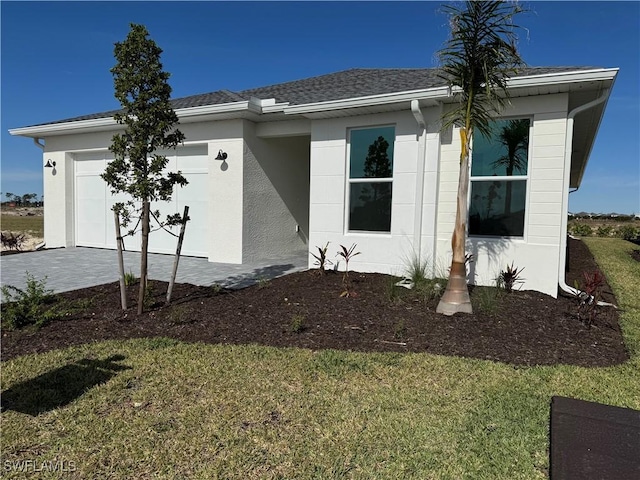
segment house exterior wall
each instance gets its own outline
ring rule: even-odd
[[[207,220],[210,236],[208,256],[209,260],[230,263],[242,263],[242,234],[243,192],[242,185],[244,165],[243,160],[243,120],[231,120],[227,121],[192,123],[179,125],[186,138],[186,144],[208,145],[208,190],[202,194],[207,197],[209,207]],[[54,170],[45,172],[44,181],[45,208],[44,212],[45,240],[47,248],[67,247],[75,245],[75,182],[74,159],[77,153],[107,151],[115,131],[110,131],[53,136],[45,138],[44,161],[51,160],[57,162]],[[224,163],[214,160],[220,148],[228,154],[228,159]]]
[[[437,184],[438,135],[434,131],[438,109],[430,108],[423,111],[428,127],[423,135],[413,115],[410,111],[357,116],[313,121],[311,145],[309,248],[312,253],[329,242],[328,258],[337,262],[335,255],[341,245],[348,247],[354,243],[358,244],[356,251],[362,252],[349,263],[349,269],[365,272],[377,272],[400,275],[409,258],[417,252],[417,244],[421,242],[422,256],[432,257],[435,235],[435,192]],[[391,233],[348,232],[347,224],[346,197],[348,193],[348,151],[347,146],[349,129],[383,125],[395,125],[395,146],[394,150],[391,219]],[[424,183],[425,193],[419,202],[416,191],[419,155],[425,155],[425,150],[428,156],[425,160]],[[309,254],[309,267],[314,266],[315,259]],[[422,228],[417,233],[418,224],[415,219],[421,218]],[[423,207],[417,214],[416,202]]]
[[[501,270],[512,263],[519,268],[524,268],[522,289],[536,290],[557,297],[562,217],[562,197],[568,97],[565,93],[535,97],[512,99],[512,106],[504,112],[503,117],[527,117],[532,119],[529,147],[529,160],[524,237],[517,238],[470,237],[467,241],[467,252],[473,254],[474,260],[469,267],[469,282],[478,285],[495,285],[495,281]],[[441,165],[438,201],[437,244],[437,261],[441,276],[446,276],[451,259],[451,238],[455,220],[460,148],[459,132],[455,128],[449,142],[443,142],[441,149]]]
[[[306,243],[308,228],[309,194],[309,136],[278,138],[260,138],[256,136],[256,126],[252,122],[244,121],[244,167],[242,183],[243,187],[243,227],[242,232],[243,260],[289,255],[295,252],[304,252],[307,248]]]

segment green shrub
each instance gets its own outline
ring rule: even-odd
[[[298,314],[294,314],[291,319],[291,331],[294,333],[299,333],[303,331],[306,327],[305,324],[305,316],[303,315]]]
[[[601,225],[603,226],[599,226],[595,234],[599,237],[609,237],[611,236],[613,232],[613,228],[610,226]]]
[[[14,286],[10,285],[2,286],[1,290],[5,303],[2,309],[2,322],[5,327],[11,329],[21,328],[28,325],[35,325],[39,327],[58,317],[60,313],[56,313],[55,309],[49,306],[54,302],[53,291],[46,288],[46,276],[43,280],[38,280],[26,271],[26,289],[22,290]]]
[[[638,232],[636,228],[631,225],[625,225],[621,227],[616,231],[616,236],[625,240],[633,240],[638,236]]]
[[[131,286],[135,284],[137,280],[137,279],[134,273],[130,270],[129,272],[124,274],[124,281],[126,286]]]
[[[497,312],[500,306],[501,290],[500,288],[494,287],[474,286],[471,296],[471,299],[473,310],[487,314],[492,314]]]
[[[570,228],[570,233],[576,236],[588,236],[592,235],[592,230],[591,226],[588,225],[583,223],[574,223]]]

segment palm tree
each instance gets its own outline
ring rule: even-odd
[[[507,154],[499,158],[492,163],[493,167],[498,167],[502,166],[506,167],[506,176],[512,176],[515,169],[522,172],[526,171],[527,165],[527,155],[529,140],[529,119],[517,119],[511,120],[501,129],[498,139],[500,144],[507,148]],[[511,212],[512,182],[506,182],[505,209],[505,215],[508,216]]]
[[[452,238],[453,257],[447,287],[436,311],[450,316],[458,312],[473,313],[466,281],[465,250],[468,203],[469,163],[471,142],[476,129],[488,138],[491,133],[490,121],[508,102],[507,80],[524,64],[516,48],[516,27],[512,22],[514,16],[523,10],[517,4],[500,1],[468,1],[461,7],[448,5],[443,8],[450,18],[451,34],[443,49],[437,53],[442,65],[442,75],[459,99],[452,109],[445,112],[442,118],[444,129],[455,125],[459,127],[461,143],[460,168],[455,226]]]

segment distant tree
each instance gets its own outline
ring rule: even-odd
[[[27,193],[29,194],[24,194],[22,197],[23,204],[26,206],[30,206],[32,202],[36,197],[37,199],[37,194],[35,193]]]
[[[170,215],[163,222],[159,218],[159,212],[150,212],[151,201],[170,201],[174,185],[185,186],[188,182],[181,173],[163,172],[168,162],[166,157],[157,153],[161,149],[176,148],[186,137],[176,127],[178,118],[170,103],[171,88],[167,82],[170,74],[163,71],[160,56],[162,51],[150,37],[144,25],[131,24],[129,33],[125,41],[116,43],[114,53],[117,63],[111,70],[114,78],[115,95],[123,109],[113,117],[118,123],[125,126],[124,133],[114,135],[110,148],[116,159],[109,163],[102,177],[110,187],[112,193],[124,192],[132,198],[130,202],[116,204],[113,209],[121,215],[123,227],[129,225],[131,219],[137,217],[142,232],[140,286],[138,301],[138,314],[142,314],[147,284],[147,261],[151,214],[161,227],[182,222],[180,214]]]

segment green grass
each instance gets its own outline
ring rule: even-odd
[[[638,264],[627,255],[634,245],[615,239],[589,239],[589,244],[610,281],[624,310],[621,322],[634,357],[624,365],[606,368],[554,367],[515,367],[493,362],[422,354],[375,354],[243,346],[196,345],[161,339],[104,342],[14,359],[2,365],[2,390],[25,391],[23,410],[33,400],[64,404],[35,416],[11,410],[2,413],[2,464],[29,460],[74,462],[75,472],[40,474],[44,478],[119,478],[340,479],[526,479],[547,478],[550,396],[561,395],[640,409],[640,322]],[[5,471],[6,478],[24,478],[24,473]],[[120,360],[105,362],[116,354]]]
[[[28,233],[35,237],[44,237],[44,223],[43,216],[29,216],[7,215],[1,215],[0,221],[2,231],[21,232]]]

